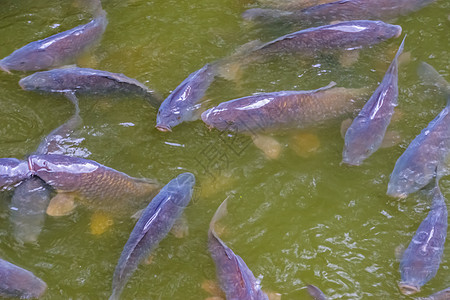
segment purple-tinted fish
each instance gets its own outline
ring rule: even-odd
[[[281,10],[256,8],[245,11],[242,16],[245,20],[264,22],[287,22],[305,25],[318,24],[327,24],[336,21],[346,20],[346,21],[363,19],[368,20],[382,20],[386,21],[391,20],[397,17],[406,15],[418,10],[436,1],[437,0],[342,0],[334,2],[326,3],[306,8],[300,10],[286,11]]]
[[[36,242],[41,231],[46,217],[46,210],[50,201],[52,192],[52,188],[36,175],[23,181],[15,188],[10,205],[10,221],[12,225],[14,238],[19,242],[24,243],[32,243]],[[79,115],[79,109],[77,108],[75,114],[69,120],[46,136],[40,144],[34,154],[65,154],[64,147],[64,142],[68,139],[70,135],[81,123],[81,119]]]
[[[400,290],[403,294],[408,295],[419,292],[422,286],[435,276],[439,267],[444,248],[445,241],[447,233],[447,208],[444,197],[441,192],[438,185],[437,179],[436,184],[432,191],[432,205],[429,214],[420,225],[415,234],[411,242],[403,255],[400,263],[401,281],[399,285]]]
[[[78,93],[99,94],[113,92],[140,95],[149,101],[151,105],[158,107],[161,103],[161,97],[156,93],[135,79],[130,78],[122,74],[87,68],[72,67],[68,68],[55,69],[47,71],[37,72],[20,80],[19,85],[25,90],[30,90],[40,92]]]
[[[36,242],[41,231],[45,220],[45,213],[51,197],[52,189],[43,180],[35,176],[21,182],[14,191],[10,206],[10,219],[13,229],[14,238],[21,243],[32,243]]]
[[[450,298],[450,287],[435,293],[427,297],[423,297],[417,299],[419,300],[449,300]]]
[[[359,113],[348,129],[345,135],[345,144],[343,152],[343,163],[354,165],[359,165],[368,157],[378,150],[381,145],[395,108],[398,103],[398,56],[402,53],[405,39],[404,38],[381,83]]]
[[[0,189],[7,188],[14,185],[27,178],[31,176],[31,173],[29,169],[27,161],[19,160],[15,158],[0,158]]]
[[[11,54],[0,61],[0,68],[7,72],[10,70],[27,71],[32,71],[41,70],[64,65],[69,63],[73,63],[76,57],[83,53],[86,49],[99,40],[106,28],[108,22],[106,17],[106,13],[102,10],[100,14],[94,19],[88,23],[38,41],[35,41],[15,51]]]
[[[206,91],[214,79],[216,72],[216,64],[206,64],[205,66],[189,75],[164,101],[159,108],[156,121],[156,128],[161,131],[170,131],[175,126],[183,122],[195,120],[198,116],[196,113],[199,108],[198,102],[204,95]]]
[[[310,296],[315,300],[327,300],[327,298],[323,292],[317,287],[313,285],[308,285],[307,288],[307,290]]]
[[[448,100],[447,105],[434,120],[432,120],[424,130],[412,141],[404,152],[399,158],[396,163],[388,185],[387,194],[396,197],[405,197],[409,194],[417,191],[425,186],[435,177],[437,172],[441,172],[446,171],[446,160],[450,151],[450,94],[447,94]],[[438,76],[434,82],[442,82],[443,79],[436,71],[427,73],[431,75],[434,74]],[[446,87],[448,90],[448,83]]]
[[[150,253],[168,233],[174,224],[190,201],[192,196],[195,179],[194,175],[190,173],[184,173],[179,175],[162,188],[158,195],[156,195],[143,212],[131,233],[129,238],[123,249],[114,273],[112,287],[113,291],[109,299],[118,299],[125,285],[134,272],[141,261],[150,254]]]
[[[208,234],[208,247],[216,266],[216,270],[220,285],[222,289],[225,293],[228,300],[269,300],[268,296],[262,291],[259,281],[254,276],[241,257],[235,254],[218,236],[214,229],[215,223],[226,214],[226,204],[227,199],[225,199],[223,203],[218,208],[210,223],[210,226]]]
[[[366,89],[350,89],[333,87],[336,83],[331,83],[330,85],[316,90],[304,91],[285,91],[269,93],[264,93],[245,97],[221,103],[217,106],[206,111],[202,114],[202,119],[209,127],[213,127],[221,131],[225,130],[239,132],[273,131],[300,128],[304,128],[322,123],[327,120],[332,119],[353,112],[360,107],[362,99],[361,95],[365,93]]]
[[[29,271],[19,267],[0,258],[0,297],[10,298],[31,299],[35,298],[39,298],[43,295],[47,288],[46,283]]]
[[[141,208],[142,202],[152,196],[158,190],[159,186],[156,182],[151,180],[131,177],[126,174],[100,164],[94,161],[82,158],[59,155],[32,155],[28,157],[28,163],[33,173],[59,192],[78,199],[80,202],[103,211],[109,211],[118,214],[126,214],[136,211]]]

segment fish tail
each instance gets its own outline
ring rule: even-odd
[[[397,61],[400,55],[403,53],[405,40],[407,36],[407,34],[405,34],[405,35],[400,46],[399,47],[397,52],[394,58],[395,61]]]
[[[423,84],[436,87],[441,91],[445,93],[448,101],[447,102],[447,106],[449,106],[450,102],[450,85],[432,66],[427,63],[423,62],[421,62],[418,68],[418,74]]]
[[[227,215],[227,201],[229,197],[227,197],[221,204],[216,211],[210,223],[210,230],[214,232],[214,226],[217,221],[221,219],[225,216]]]

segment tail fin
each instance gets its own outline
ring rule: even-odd
[[[216,222],[223,218],[223,217],[227,215],[227,201],[229,197],[227,197],[217,209],[210,223],[210,230],[213,232],[215,232],[214,227]]]
[[[450,85],[432,66],[424,62],[421,62],[418,68],[418,74],[423,84],[437,87],[440,91],[444,92],[449,100],[450,100]]]

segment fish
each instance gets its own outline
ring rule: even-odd
[[[52,188],[46,184],[43,180],[38,177],[34,176],[21,182],[14,191],[10,206],[11,213],[10,216],[10,221],[12,225],[14,238],[21,243],[32,243],[36,242],[41,231],[45,220],[45,213],[48,205],[51,198]]]
[[[313,299],[318,300],[326,300],[327,298],[323,292],[317,287],[313,285],[307,285],[307,290],[309,294]]]
[[[28,167],[27,161],[21,160],[14,158],[0,158],[0,189],[3,189],[11,187],[25,179],[30,177],[31,173]]]
[[[213,217],[210,223],[208,234],[208,247],[211,255],[215,263],[217,276],[221,287],[225,293],[228,300],[269,300],[268,296],[261,290],[260,282],[254,276],[252,272],[245,263],[240,256],[235,254],[218,236],[214,229],[215,223],[219,220],[226,214],[227,202],[227,197],[218,208]]]
[[[79,56],[100,39],[104,32],[108,23],[105,10],[101,10],[101,12],[92,20],[88,23],[60,33],[51,36],[44,39],[32,42],[15,51],[8,56],[0,60],[0,68],[7,72],[11,70],[22,71],[35,71],[47,69],[73,63],[78,56]]]
[[[199,108],[198,102],[202,98],[214,79],[216,71],[216,64],[207,64],[200,69],[192,73],[166,98],[162,103],[158,110],[156,122],[156,128],[163,132],[170,131],[176,126],[183,122],[195,120],[198,116],[196,113]]]
[[[15,265],[5,260],[0,259],[0,296],[7,298],[14,298],[27,299],[40,298],[45,292],[47,288],[47,284],[41,279],[37,277],[31,272]]]
[[[450,93],[447,93],[447,105],[428,125],[420,134],[416,136],[396,162],[393,170],[390,176],[390,180],[388,184],[387,194],[394,197],[398,197],[402,198],[423,188],[437,175],[437,172],[447,172],[445,166],[445,162],[450,152]],[[439,77],[434,82],[445,80],[436,72],[434,73],[430,72],[429,75],[434,74]]]
[[[191,199],[195,182],[195,176],[187,172],[179,175],[162,188],[160,192],[153,198],[143,212],[132,231],[129,238],[124,247],[114,272],[112,283],[112,294],[109,299],[119,299],[124,287],[136,269],[139,263],[150,254],[150,253],[169,232],[177,219],[179,218]]]
[[[113,92],[117,93],[132,94],[144,97],[153,107],[159,107],[162,101],[160,95],[135,79],[130,78],[122,74],[87,68],[70,67],[66,68],[54,69],[47,71],[37,72],[21,79],[19,83],[23,90],[47,93],[62,93],[101,94]]]
[[[388,21],[398,17],[407,15],[411,13],[419,10],[437,0],[342,0],[331,2],[300,9],[287,11],[272,9],[253,8],[244,12],[242,16],[245,20],[261,22],[281,22],[299,24],[306,26],[321,24],[328,24],[335,21],[366,20],[377,20]]]
[[[285,10],[296,10],[314,6],[321,4],[333,2],[335,0],[264,0],[262,1],[257,1],[259,2],[265,6],[267,6]]]
[[[404,48],[405,36],[399,48],[382,81],[378,87],[364,106],[352,123],[346,132],[345,137],[345,143],[343,153],[343,158],[342,162],[351,165],[359,166],[362,162],[380,148],[395,108],[398,104],[398,59]]]
[[[118,215],[128,214],[132,211],[134,212],[141,208],[142,201],[155,194],[159,188],[159,184],[153,180],[142,178],[135,178],[121,172],[105,166],[94,161],[82,158],[54,154],[52,155],[30,155],[28,158],[28,163],[33,174],[37,176],[43,180],[54,189],[58,191],[59,197],[58,202],[64,194],[68,197],[76,198],[86,206],[106,212],[112,212]]]
[[[436,87],[446,95],[450,95],[450,85],[432,66],[425,62],[421,62],[419,65],[418,70],[417,72],[422,82],[426,85],[432,86]]]
[[[16,240],[21,243],[36,243],[44,224],[47,208],[52,197],[53,189],[37,176],[33,176],[24,180],[15,188],[10,205],[11,214],[10,215],[10,222],[12,226],[13,235]],[[47,135],[40,144],[34,154],[65,154],[64,143],[78,126],[80,126],[82,121],[79,114],[79,109],[76,105],[76,110],[74,114],[70,119]]]
[[[399,288],[402,293],[406,295],[410,295],[419,292],[422,286],[435,276],[438,270],[444,249],[445,241],[447,233],[447,208],[444,197],[441,192],[438,185],[438,181],[436,178],[436,186],[431,190],[432,198],[432,205],[429,213],[419,226],[411,242],[405,251],[400,262],[401,281],[399,284]]]
[[[362,100],[361,95],[365,93],[367,89],[350,89],[339,87],[334,87],[335,83],[332,81],[329,85],[315,90],[301,91],[285,91],[257,94],[224,102],[202,113],[201,117],[208,127],[217,129],[220,131],[231,131],[243,133],[251,133],[263,131],[273,131],[291,129],[305,128],[322,123],[328,120],[353,112],[359,108]]]
[[[450,287],[447,288],[441,291],[435,293],[427,297],[423,297],[417,299],[421,300],[446,300],[450,299]]]

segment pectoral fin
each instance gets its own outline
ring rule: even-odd
[[[172,228],[171,229],[171,233],[177,238],[183,238],[188,236],[189,232],[188,222],[186,217],[184,213],[175,221],[175,222]]]
[[[201,288],[214,297],[212,297],[206,299],[224,299],[226,298],[225,294],[216,281],[212,280],[204,280],[201,285]]]
[[[261,135],[252,135],[253,142],[257,148],[261,149],[264,153],[267,158],[272,159],[278,159],[281,153],[282,149],[282,147],[280,143],[275,139],[273,137]]]
[[[109,227],[111,227],[112,226],[114,222],[110,215],[107,214],[103,212],[96,212],[91,216],[90,229],[91,233],[94,235],[100,235],[107,231]]]
[[[387,148],[392,147],[400,143],[401,139],[401,136],[399,132],[397,131],[387,131],[385,134],[385,135],[381,144],[380,148]]]
[[[75,199],[75,194],[73,193],[66,193],[62,192],[57,194],[51,199],[47,208],[46,213],[50,216],[64,216],[70,214],[76,206],[74,199]]]

